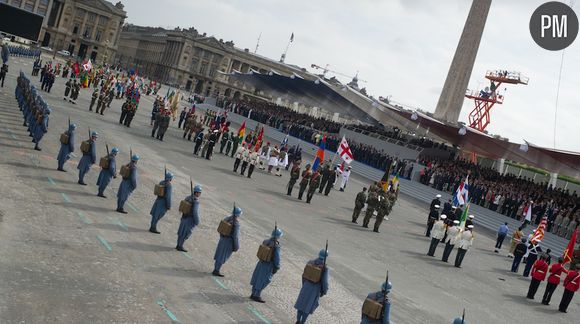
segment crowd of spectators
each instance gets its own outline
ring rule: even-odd
[[[554,188],[546,183],[536,183],[531,179],[510,174],[501,174],[494,169],[475,164],[465,160],[455,159],[455,160],[428,162],[427,167],[421,171],[420,182],[441,191],[446,191],[453,194],[469,173],[469,195],[471,203],[476,204],[515,219],[524,220],[524,206],[532,202],[532,223],[538,224],[543,216],[547,217],[548,223],[548,231],[552,231],[561,236],[568,237],[573,229],[580,220],[580,200],[576,192],[572,192],[558,188]]]

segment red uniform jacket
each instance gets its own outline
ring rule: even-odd
[[[548,265],[545,261],[545,260],[540,259],[535,262],[532,268],[531,273],[532,278],[541,281],[545,280],[548,270]]]
[[[571,270],[568,274],[564,281],[564,288],[567,290],[574,292],[578,291],[578,290],[580,286],[580,274],[579,272],[575,270]]]
[[[551,266],[550,271],[551,274],[548,278],[548,283],[559,285],[560,281],[561,274],[567,272],[567,271],[561,264],[557,263]]]

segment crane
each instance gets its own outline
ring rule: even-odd
[[[327,63],[325,67],[320,66],[316,64],[311,64],[311,68],[312,68],[323,71],[322,76],[324,78],[328,72],[351,79],[354,81],[367,82],[367,81],[359,79],[358,76],[358,70],[354,77],[335,71],[328,69],[329,65]]]

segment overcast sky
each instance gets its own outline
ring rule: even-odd
[[[290,1],[272,0],[123,0],[130,24],[169,27],[195,27],[199,32],[234,41],[237,47],[254,50],[258,36],[262,34],[258,54],[278,60],[293,32],[295,36],[285,62],[309,68],[312,63],[323,66],[330,63],[330,69],[349,75],[359,72],[359,78],[368,82],[360,82],[374,97],[391,95],[393,101],[430,111],[434,110],[471,4],[471,0],[446,0],[442,1],[422,0],[294,0]],[[516,142],[528,141],[543,146],[553,147],[556,93],[562,52],[546,51],[535,44],[530,35],[528,24],[532,13],[544,0],[494,0],[489,15],[468,88],[479,88],[489,85],[484,78],[486,70],[503,69],[519,71],[530,78],[529,85],[508,86],[503,105],[496,105],[492,113],[492,124],[488,127],[489,133],[500,134]],[[557,117],[556,148],[580,152],[580,37],[565,51]],[[466,100],[459,121],[467,121],[467,116],[473,107],[473,102]]]

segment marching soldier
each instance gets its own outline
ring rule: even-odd
[[[200,218],[199,217],[199,198],[201,195],[202,189],[200,185],[196,185],[193,190],[193,195],[190,195],[184,199],[189,202],[192,206],[188,214],[183,214],[181,219],[177,234],[178,235],[177,242],[176,250],[184,252],[188,252],[182,247],[185,242],[191,235],[194,228],[199,225]]]
[[[248,178],[251,178],[251,176],[255,168],[255,167],[259,162],[259,155],[257,151],[253,150],[250,154],[249,160],[250,160],[249,164],[248,173]]]
[[[321,185],[319,189],[319,193],[323,194],[322,193],[327,182],[329,181],[330,177],[330,163],[325,163],[321,172]]]
[[[71,95],[69,101],[74,104],[76,104],[76,101],[80,92],[80,83],[77,83],[76,79],[74,79],[71,91]]]
[[[310,164],[305,165],[305,169],[302,173],[302,179],[299,185],[300,190],[299,191],[298,199],[301,200],[304,192],[309,183],[309,181],[312,175],[312,173],[310,169],[311,168]]]
[[[578,270],[578,264],[574,265],[574,266],[570,265],[570,268],[566,277],[563,282],[564,290],[561,301],[559,305],[559,311],[567,314],[567,309],[575,293],[579,289],[580,285],[580,273]]]
[[[441,239],[443,238],[445,230],[445,221],[447,217],[446,215],[441,215],[440,219],[435,222],[431,233],[431,242],[428,253],[427,255],[433,257],[436,249]]]
[[[325,263],[328,256],[328,250],[320,250],[318,258],[307,262],[311,265],[321,269],[321,276],[319,281],[315,283],[303,277],[302,280],[302,287],[301,289],[294,307],[297,311],[297,323],[301,324],[305,323],[309,315],[313,314],[316,309],[319,305],[319,298],[324,296],[327,294],[329,286],[329,270]]]
[[[320,174],[317,169],[312,175],[309,182],[309,186],[307,194],[307,203],[310,203],[313,196],[317,188],[319,187],[320,183]]]
[[[118,189],[117,196],[117,207],[116,211],[120,213],[127,214],[127,213],[124,209],[124,205],[133,191],[137,188],[137,164],[140,159],[139,155],[134,155],[131,157],[131,161],[128,166],[129,170],[129,174],[125,177],[124,175],[122,181]]]
[[[213,151],[215,144],[216,143],[218,139],[218,135],[219,131],[220,130],[216,129],[209,135],[208,139],[206,152],[205,157],[208,160],[210,160],[212,155],[213,155]],[[242,174],[243,176],[243,171]]]
[[[259,169],[261,170],[265,170],[265,164],[269,161],[270,151],[270,142],[267,142],[266,145],[261,148],[260,160],[259,165]]]
[[[161,115],[161,116],[159,124],[159,131],[157,132],[157,136],[156,138],[161,141],[163,141],[164,136],[169,126],[171,119],[169,110],[165,110],[162,114],[158,114]]]
[[[233,145],[231,153],[231,157],[233,158],[237,151],[238,147],[240,143],[239,138],[234,136],[233,135],[233,131],[231,135]]]
[[[221,139],[220,146],[220,154],[223,154],[224,149],[229,139],[229,133],[225,131]],[[226,150],[226,154],[227,156],[227,152]]]
[[[474,227],[473,225],[468,225],[467,230],[463,232],[460,236],[459,244],[458,249],[456,256],[455,263],[455,267],[461,268],[461,265],[464,257],[466,253],[472,245],[473,243],[474,236],[472,232]]]
[[[73,84],[72,79],[70,79],[66,82],[65,86],[65,90],[63,100],[65,100],[66,101],[69,96],[69,94],[71,90]]]
[[[94,106],[95,102],[97,99],[99,95],[98,89],[96,88],[95,88],[92,94],[91,100],[89,108],[89,111],[92,111]],[[97,107],[97,113],[98,111],[98,105]]]
[[[541,282],[545,280],[548,270],[549,266],[545,259],[546,259],[546,255],[542,254],[536,262],[534,262],[531,272],[532,279],[530,283],[529,288],[527,295],[527,299],[534,299],[536,293],[539,286]]]
[[[332,170],[329,170],[329,176],[324,193],[325,196],[328,196],[329,193],[332,188],[333,188],[336,181],[337,175],[337,171],[338,167],[335,166]]]
[[[373,215],[377,207],[378,203],[378,194],[379,188],[375,186],[375,190],[370,190],[369,188],[369,192],[367,200],[367,207],[363,221],[363,223],[362,227],[367,228],[371,218]],[[372,189],[373,185],[371,185]]]
[[[293,165],[290,174],[290,179],[287,185],[287,196],[291,196],[293,188],[294,185],[299,178],[300,176],[300,161],[296,161]]]
[[[286,167],[288,163],[288,159],[287,152],[286,153],[287,146],[285,147],[281,147],[280,151],[279,152],[275,175],[279,177],[282,177],[282,175],[280,171],[281,168],[285,168]]]
[[[183,107],[183,109],[180,114],[178,125],[178,129],[181,129],[182,124],[184,121],[187,115],[187,108],[185,107]]]
[[[102,116],[106,106],[106,89],[102,88],[98,98],[96,113],[100,113]],[[128,104],[130,103],[128,102],[127,102]]]
[[[230,134],[226,143],[225,155],[228,156],[234,142],[238,140],[237,138],[234,138],[234,133],[232,132],[230,132]]]
[[[98,186],[98,192],[97,196],[104,198],[108,198],[104,195],[104,191],[105,191],[112,178],[117,178],[116,160],[116,156],[120,150],[114,146],[107,158],[108,160],[108,168],[102,168],[99,174],[96,185]]]
[[[57,171],[67,172],[64,169],[64,165],[66,161],[70,159],[70,154],[74,152],[74,136],[76,128],[76,124],[70,124],[66,133],[68,139],[66,144],[62,142],[60,148],[58,156],[57,155],[58,166]]]
[[[431,211],[435,209],[439,209],[440,204],[441,206],[441,200],[440,202],[441,195],[439,194],[437,194],[435,198],[432,201],[430,205],[430,209]]]
[[[41,149],[39,145],[41,140],[48,131],[49,115],[51,113],[51,109],[47,106],[44,107],[38,120],[37,119],[37,124],[34,129],[33,136],[33,141],[35,144],[34,150],[41,151]]]
[[[254,270],[250,283],[252,286],[252,294],[249,298],[257,302],[263,303],[265,302],[261,297],[261,292],[271,283],[273,276],[280,268],[280,248],[279,239],[283,236],[283,232],[277,227],[271,234],[271,238],[264,241],[262,244],[272,249],[271,259],[269,261],[259,260]]]
[[[445,241],[445,246],[442,258],[443,263],[444,262],[448,262],[448,259],[454,247],[458,242],[460,238],[461,230],[460,226],[459,228],[460,221],[456,220],[453,221],[453,226],[449,227],[447,231],[447,237]]]
[[[390,292],[392,288],[392,285],[390,281],[387,281],[382,284],[380,292],[368,293],[367,298],[376,302],[380,304],[384,307],[381,318],[377,319],[373,319],[369,317],[363,313],[362,316],[361,324],[390,324],[390,311],[391,303],[389,297],[387,296]]]
[[[81,149],[83,156],[80,160],[77,167],[79,171],[79,177],[78,184],[85,185],[84,178],[86,174],[90,169],[92,165],[96,162],[96,141],[98,137],[98,132],[92,132],[90,138],[86,144],[81,145]],[[83,148],[85,149],[83,152]]]
[[[203,130],[204,132],[204,128],[202,127],[196,135],[194,140],[195,142],[194,151],[194,155],[198,155],[200,147],[201,147],[203,141],[204,135]]]
[[[137,107],[138,106],[134,103],[130,103],[128,109],[127,116],[125,120],[125,126],[129,127],[130,129],[130,125],[136,113]]]
[[[230,235],[224,235],[220,232],[220,237],[214,256],[215,263],[214,264],[214,268],[212,275],[221,277],[225,277],[220,271],[223,264],[229,259],[233,252],[237,252],[239,249],[239,237],[240,227],[239,218],[242,214],[242,210],[238,207],[234,207],[233,211],[231,216],[224,218],[224,221],[230,223],[231,227],[232,226]]]
[[[563,264],[564,260],[560,257],[557,263],[553,264],[550,268],[549,273],[550,271],[550,276],[548,277],[548,281],[542,301],[542,304],[549,305],[553,293],[559,284],[562,273],[566,274],[568,271],[564,268]]]
[[[379,229],[381,224],[385,217],[389,215],[391,211],[394,204],[396,197],[395,199],[394,193],[390,192],[389,192],[383,196],[382,197],[379,202],[378,210],[378,214],[375,221],[373,232],[379,233]]]
[[[172,185],[171,183],[174,177],[173,173],[167,171],[165,174],[164,180],[159,183],[159,185],[163,186],[163,195],[157,197],[154,203],[150,212],[151,217],[151,222],[149,231],[156,234],[160,234],[156,227],[158,222],[165,216],[166,212],[171,209],[172,191]]]
[[[121,108],[121,112],[120,117],[119,124],[124,124],[128,114],[130,102],[129,101],[125,101],[122,106]],[[101,94],[99,98],[99,102],[97,108],[101,106],[102,104],[102,98],[100,97],[104,96],[101,92]]]
[[[237,170],[241,162],[242,161],[247,150],[245,147],[246,145],[246,143],[242,143],[242,146],[237,149],[235,156],[234,168],[233,171],[237,173]]]
[[[247,149],[242,152],[242,161],[240,174],[243,176],[245,175],[245,171],[250,161],[250,157],[251,153],[249,149]]]
[[[367,188],[363,186],[363,190],[357,194],[355,201],[355,207],[353,211],[352,218],[352,222],[357,224],[357,220],[362,210],[367,199],[367,195],[366,194]]]
[[[431,236],[431,231],[435,222],[439,219],[439,205],[434,205],[430,210],[430,212],[428,216],[426,234],[425,233],[426,238]]]

